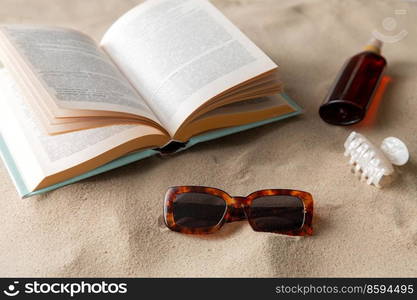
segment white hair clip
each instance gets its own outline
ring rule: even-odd
[[[404,165],[409,159],[409,153],[405,144],[397,138],[393,137],[389,137],[383,140],[380,148],[375,147],[369,140],[359,133],[352,132],[347,139],[344,145],[345,149],[344,156],[350,156],[350,165],[352,165],[352,170],[362,181],[366,181],[370,185],[372,184],[379,188],[388,184],[393,180],[393,176],[395,173],[394,165],[399,166]]]

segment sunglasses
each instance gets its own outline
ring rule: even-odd
[[[215,188],[196,186],[180,186],[169,188],[164,198],[164,220],[167,227],[173,231],[190,234],[208,234],[217,231],[226,223],[247,219],[254,231],[269,232],[294,236],[312,235],[313,201],[311,194],[302,191],[282,189],[272,189],[256,191],[245,197],[233,197],[221,190]]]

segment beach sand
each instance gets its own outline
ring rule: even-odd
[[[20,200],[2,162],[0,166],[0,277],[60,276],[217,277],[288,277],[301,276],[374,277],[417,276],[417,85],[417,3],[401,1],[271,0],[215,0],[214,4],[279,64],[287,93],[306,109],[302,116],[199,145],[184,153],[168,158],[151,158],[41,196]],[[223,189],[233,195],[245,195],[262,188],[292,188],[312,192],[315,202],[314,237],[292,238],[271,234],[254,232],[246,222],[227,224],[219,233],[208,236],[188,236],[165,230],[158,224],[164,193],[172,185],[205,185]],[[360,51],[375,29],[392,37],[403,29],[408,35],[400,41],[386,44],[383,52],[389,63],[387,74],[391,80],[375,114],[363,124],[350,127],[337,127],[326,124],[318,117],[318,109],[344,60]],[[87,33],[99,41],[106,30],[118,17],[142,1],[130,0],[0,0],[0,23],[37,23],[72,27]],[[391,187],[380,190],[360,182],[351,174],[347,159],[343,155],[343,142],[352,130],[359,131],[378,144],[387,136],[397,136],[408,143],[412,161],[399,169],[400,177]],[[383,28],[383,20],[392,16],[397,22],[397,28],[389,33]],[[395,9],[406,9],[407,15],[395,15]]]

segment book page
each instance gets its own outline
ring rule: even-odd
[[[202,133],[216,129],[239,126],[241,125],[248,124],[248,120],[253,123],[281,116],[296,111],[296,108],[292,107],[282,95],[278,94],[276,95],[257,98],[253,98],[249,100],[232,103],[212,110],[200,116],[195,118],[188,122],[184,130],[180,131],[178,138],[181,140],[187,140]]]
[[[276,64],[272,61],[209,2],[204,0],[152,0],[138,6],[119,19],[108,31],[102,40],[101,45],[141,94],[172,136],[183,121],[208,100],[229,89],[264,73],[277,68]]]
[[[101,156],[106,156],[101,159],[102,164],[118,158],[117,154],[111,152],[116,148],[135,140],[136,146],[140,145],[144,148],[159,147],[168,141],[168,137],[153,127],[145,125],[117,125],[74,132],[51,136],[44,132],[40,122],[24,99],[20,89],[8,71],[0,68],[0,88],[2,92],[0,96],[0,132],[9,148],[27,186],[32,190],[37,187],[39,183],[47,177],[72,168]],[[132,144],[130,149],[124,149],[125,153],[139,149]]]
[[[147,118],[156,119],[154,115],[146,103],[109,59],[106,54],[100,51],[94,41],[86,35],[72,30],[41,26],[9,25],[0,28],[10,43],[10,53],[16,52],[16,56],[21,56],[23,63],[29,66],[28,72],[33,71],[36,78],[52,97],[46,97],[54,100],[54,104],[61,108],[83,110],[103,110],[138,114]]]
[[[248,113],[259,111],[262,111],[285,105],[288,106],[288,102],[285,99],[278,95],[272,96],[252,99],[236,103],[232,103],[213,110],[199,117],[196,121],[214,116],[223,115],[228,115]]]

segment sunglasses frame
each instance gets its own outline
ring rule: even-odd
[[[298,197],[303,202],[304,208],[304,221],[302,226],[298,229],[291,230],[273,231],[275,233],[293,236],[304,236],[313,234],[312,222],[313,216],[313,199],[310,193],[302,191],[285,189],[267,189],[254,192],[245,197],[234,197],[219,189],[215,188],[200,186],[175,186],[168,189],[164,199],[164,221],[167,227],[173,231],[189,234],[209,234],[217,231],[226,223],[237,221],[241,221],[247,219],[254,231],[264,231],[262,230],[257,230],[256,226],[252,221],[250,213],[250,207],[254,199],[266,196],[277,196],[281,195]],[[211,227],[197,228],[184,227],[176,223],[174,217],[174,203],[176,196],[184,193],[201,193],[216,196],[224,200],[226,205],[225,213],[219,223]]]

